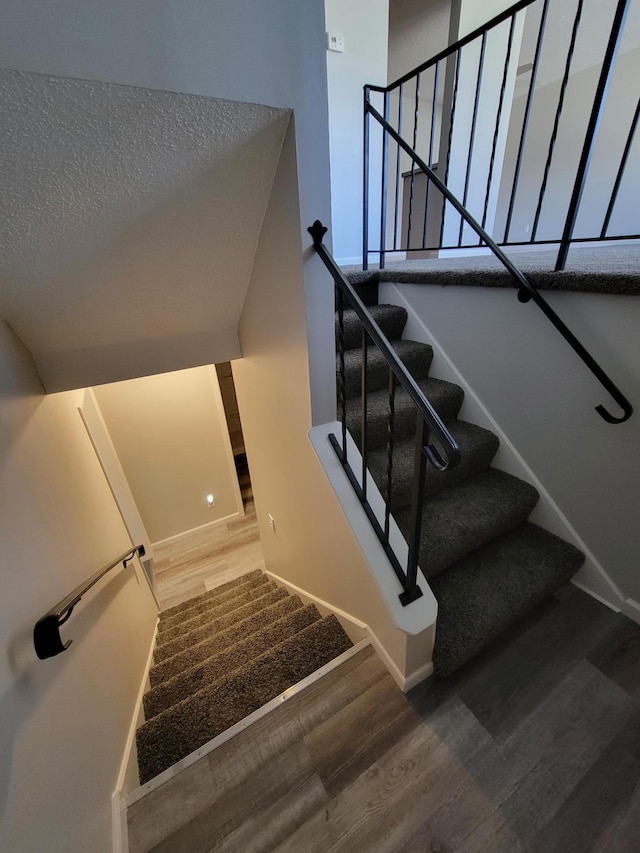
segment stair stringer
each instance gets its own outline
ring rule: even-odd
[[[539,500],[530,517],[530,521],[576,546],[585,556],[584,564],[571,581],[575,585],[616,612],[623,612],[635,621],[640,622],[640,609],[627,599],[583,540],[499,424],[463,375],[431,329],[427,325],[404,294],[402,287],[390,282],[379,282],[379,303],[401,306],[407,310],[408,318],[403,334],[404,338],[432,345],[434,350],[431,374],[441,379],[455,383],[462,387],[465,395],[461,410],[461,417],[490,430],[498,436],[500,445],[492,465],[531,484],[539,493]]]
[[[395,631],[390,631],[387,624],[368,624],[303,590],[295,589],[296,593],[333,613],[340,619],[347,619],[363,628],[389,672],[401,689],[406,692],[433,674],[432,660],[438,604],[428,584],[422,578],[419,583],[423,596],[405,607],[398,601],[402,588],[384,551],[328,439],[329,434],[341,435],[342,426],[338,421],[314,427],[309,431],[309,438],[359,546]],[[384,526],[384,501],[372,477],[367,475],[367,493],[369,502],[379,522]],[[390,541],[401,565],[405,565],[409,547],[392,517],[390,523]],[[356,477],[360,480],[362,467],[361,456],[351,436],[347,432],[347,455]],[[277,581],[293,589],[289,583],[268,572]],[[349,634],[349,629],[343,620],[343,626]]]

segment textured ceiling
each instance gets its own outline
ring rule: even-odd
[[[0,245],[0,313],[9,321],[42,366],[50,354],[69,363],[68,353],[94,349],[106,352],[115,345],[146,343],[236,330],[252,268],[254,254],[290,112],[261,106],[130,87],[0,70]]]

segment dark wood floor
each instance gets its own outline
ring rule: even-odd
[[[450,853],[516,853],[523,850],[538,853],[638,853],[640,849],[640,627],[570,586],[529,616],[518,628],[456,676],[444,682],[427,682],[406,696],[399,692],[370,648],[129,809],[130,853],[219,851],[308,853],[330,851]]]

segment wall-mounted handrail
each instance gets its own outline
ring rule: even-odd
[[[51,608],[35,625],[33,633],[34,644],[37,656],[41,659],[52,657],[66,650],[71,644],[71,640],[63,642],[60,636],[59,629],[70,617],[76,604],[80,601],[87,591],[109,572],[120,564],[125,568],[136,554],[140,557],[145,556],[145,549],[143,545],[139,545],[127,550],[111,563],[99,570]]]
[[[523,303],[532,299],[622,409],[624,414],[620,417],[613,416],[602,404],[595,407],[596,412],[606,421],[612,424],[621,423],[629,419],[634,410],[631,404],[582,344],[528,280],[442,181],[368,101],[365,101],[367,111],[408,155],[418,169],[422,171],[479,237],[501,262],[516,281],[519,288],[518,297]]]

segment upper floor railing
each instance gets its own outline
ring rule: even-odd
[[[363,260],[365,269],[372,258],[384,266],[387,253],[401,252],[414,257],[440,250],[483,246],[482,240],[390,134],[370,125],[371,106],[441,180],[500,246],[524,246],[544,243],[559,246],[556,269],[563,269],[571,243],[640,238],[640,211],[636,202],[640,181],[640,152],[635,142],[640,109],[640,2],[613,0],[587,6],[584,0],[572,0],[570,7],[558,0],[522,0],[386,87],[365,86]]]

